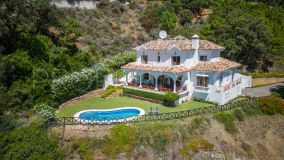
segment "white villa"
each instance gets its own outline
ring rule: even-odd
[[[126,79],[125,87],[163,94],[169,91],[177,92],[180,98],[179,103],[195,98],[213,102],[223,105],[232,99],[240,95],[242,90],[247,87],[251,87],[251,77],[239,74],[237,68],[241,66],[239,63],[220,57],[220,52],[226,48],[206,40],[200,40],[199,35],[195,35],[190,39],[180,36],[170,39],[160,39],[151,41],[135,48],[137,54],[137,58],[136,62],[126,64],[122,67],[125,71]]]

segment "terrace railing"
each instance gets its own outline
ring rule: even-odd
[[[167,120],[178,119],[193,116],[205,114],[220,112],[222,112],[236,108],[240,107],[243,105],[248,104],[254,101],[254,98],[249,98],[245,99],[236,101],[223,105],[216,105],[208,107],[198,108],[195,109],[176,112],[165,113],[150,115],[147,114],[145,115],[133,117],[116,117],[113,119],[108,119],[106,118],[102,119],[98,119],[93,117],[85,118],[87,117],[82,118],[76,117],[65,117],[57,119],[52,123],[59,125],[106,125],[124,123],[148,122],[161,121]]]

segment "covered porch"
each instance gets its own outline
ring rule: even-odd
[[[141,71],[125,70],[126,81],[126,85],[130,87],[142,89],[149,90],[157,92],[162,92],[162,93],[171,91],[179,93],[187,91],[186,79],[187,81],[188,77],[187,73],[178,73],[180,74],[174,73],[165,73],[146,71]]]

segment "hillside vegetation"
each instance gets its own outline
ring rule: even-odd
[[[199,159],[233,159],[237,158],[248,159],[276,159],[284,156],[282,152],[283,144],[278,142],[283,141],[284,121],[284,104],[283,98],[267,97],[260,99],[254,103],[248,104],[234,110],[213,115],[208,115],[178,120],[163,121],[163,122],[124,124],[112,126],[99,126],[93,127],[75,126],[67,126],[65,133],[65,144],[63,148],[68,159],[74,159],[79,156],[82,159]],[[53,128],[50,132],[56,133],[58,128]]]
[[[180,159],[200,159],[215,156],[232,156],[260,159],[280,159],[283,155],[283,115],[283,99],[272,97],[264,98],[251,106],[245,106],[237,111],[217,114],[212,116],[190,120],[181,120],[165,122],[130,125],[119,125],[112,128],[99,138],[89,139],[83,136],[80,140],[60,141],[58,134],[46,125],[46,121],[54,118],[55,108],[61,103],[94,89],[102,87],[102,82],[105,75],[113,72],[118,77],[122,75],[121,66],[135,59],[135,54],[128,52],[132,47],[157,38],[159,30],[166,29],[170,36],[182,35],[189,38],[197,32],[201,37],[225,46],[222,56],[245,64],[243,70],[260,72],[272,70],[277,73],[284,70],[283,52],[284,10],[283,2],[278,0],[265,1],[261,0],[179,0],[149,1],[146,6],[139,3],[131,3],[125,6],[119,2],[110,2],[106,0],[99,0],[98,9],[93,10],[67,9],[57,8],[46,0],[5,0],[0,2],[0,159],[92,159],[96,158],[137,159],[155,159],[159,158]],[[283,97],[282,93],[275,92],[275,96]]]

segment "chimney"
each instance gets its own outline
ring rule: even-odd
[[[198,35],[196,33],[193,37],[192,35],[192,48],[194,49],[198,49],[199,47],[199,43],[200,39]]]

